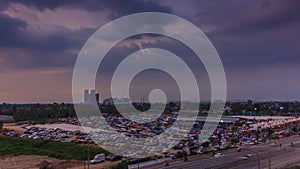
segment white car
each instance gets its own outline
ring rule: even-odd
[[[224,157],[224,154],[221,153],[217,153],[213,156],[216,158]]]
[[[246,160],[250,157],[244,156],[242,156],[241,158],[242,160]]]
[[[245,157],[252,157],[252,154],[246,154]]]

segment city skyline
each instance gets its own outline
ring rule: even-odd
[[[299,31],[300,27],[300,1],[232,1],[228,2],[210,1],[137,1],[133,0],[122,4],[118,1],[48,1],[44,2],[26,1],[10,1],[2,0],[0,8],[0,21],[1,25],[0,30],[0,102],[17,103],[31,103],[72,102],[72,74],[76,59],[82,47],[88,38],[98,29],[113,20],[126,15],[141,12],[162,12],[176,15],[185,19],[199,27],[208,37],[218,52],[223,63],[227,80],[228,94],[228,100],[279,100],[283,101],[300,100],[300,96],[298,93],[300,81],[299,77],[300,71],[298,66],[300,50],[298,46],[300,37]],[[200,95],[203,100],[209,100],[210,93],[208,77],[203,66],[199,68],[194,62],[193,54],[181,44],[162,36],[145,35],[127,39],[118,44],[108,55],[105,64],[98,71],[102,73],[96,80],[96,89],[103,99],[110,97],[108,85],[115,66],[125,57],[132,52],[142,48],[159,47],[171,50],[187,62],[198,76],[197,82],[200,87]],[[179,98],[175,93],[177,86],[173,86],[174,81],[166,75],[153,70],[139,75],[132,84],[132,98],[146,98],[153,87],[160,87],[166,90],[170,98]],[[142,78],[145,74],[148,78],[147,82]]]

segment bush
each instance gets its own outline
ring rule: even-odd
[[[121,162],[116,165],[110,168],[113,169],[122,169],[127,168],[127,164],[125,160],[122,160]]]

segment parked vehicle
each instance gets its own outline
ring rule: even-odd
[[[169,153],[165,155],[165,158],[170,157],[173,159],[175,158],[175,154],[173,153]]]
[[[94,158],[94,159],[89,162],[92,164],[100,163],[104,161],[105,161],[105,154],[97,154]]]
[[[122,156],[111,154],[112,155],[108,155],[105,159],[109,161],[115,161],[123,159],[122,158]]]

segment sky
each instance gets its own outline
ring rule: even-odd
[[[0,102],[19,103],[39,102],[43,103],[52,102],[72,102],[72,75],[75,63],[80,51],[87,40],[93,33],[106,24],[120,17],[140,12],[161,12],[175,15],[187,20],[202,30],[211,41],[218,53],[223,64],[227,81],[227,100],[300,100],[299,90],[300,82],[299,74],[300,52],[300,1],[294,0],[268,0],[262,1],[256,0],[252,1],[240,0],[219,1],[213,0],[148,0],[130,0],[126,1],[108,0],[67,1],[59,0],[46,1],[22,0],[0,0]],[[96,89],[101,93],[101,100],[110,96],[109,84],[115,67],[129,54],[142,48],[157,47],[169,50],[177,54],[190,65],[194,73],[198,76],[197,81],[200,86],[200,93],[203,99],[210,100],[210,91],[209,82],[206,71],[200,61],[196,61],[191,51],[183,44],[167,37],[152,35],[143,35],[126,39],[113,48],[105,57],[105,64],[100,65],[96,82]],[[141,73],[132,81],[130,88],[130,96],[135,99],[147,97],[151,90],[158,87],[166,90],[166,94],[170,99],[178,97],[178,86],[174,85],[174,80],[165,73],[155,70],[150,70]]]

